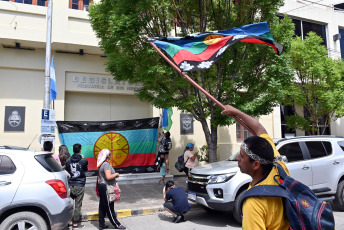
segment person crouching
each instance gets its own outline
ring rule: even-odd
[[[164,208],[174,216],[174,218],[172,222],[178,223],[186,220],[183,214],[187,213],[190,209],[190,205],[188,202],[187,196],[184,189],[181,187],[177,187],[175,186],[173,181],[169,180],[166,184],[163,190],[163,197],[165,202],[164,204]]]

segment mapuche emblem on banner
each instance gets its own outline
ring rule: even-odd
[[[109,149],[112,155],[112,158],[109,163],[114,167],[120,166],[127,158],[129,154],[129,144],[126,138],[122,135],[118,133],[114,132],[110,132],[100,136],[94,145],[94,155],[97,159],[99,152],[103,149]]]

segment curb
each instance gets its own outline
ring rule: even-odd
[[[143,208],[137,209],[124,209],[116,210],[117,217],[119,218],[123,218],[133,216],[149,215],[152,214],[165,211],[164,207],[162,206],[158,206],[160,207]],[[98,212],[99,211],[96,211],[92,212],[82,213],[82,221],[96,221],[99,219]],[[198,207],[198,204],[192,202],[191,204],[190,202],[191,208],[195,208]]]
[[[165,211],[166,210],[162,207],[154,207],[150,208],[132,209],[124,209],[116,210],[117,217],[119,218],[123,218],[131,216],[147,215],[152,214],[159,212]],[[99,211],[96,211],[92,212],[82,213],[82,221],[95,221],[99,219],[98,212]]]

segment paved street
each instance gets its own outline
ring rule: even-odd
[[[150,215],[145,215],[128,217],[119,219],[122,224],[126,226],[128,230],[169,230],[173,229],[178,228],[178,230],[191,230],[226,229],[241,229],[241,226],[237,224],[231,214],[232,213],[224,213],[218,212],[210,213],[204,210],[200,207],[196,207],[189,212],[185,215],[188,221],[181,223],[176,224],[171,222],[172,218],[170,214],[166,212],[162,212]],[[334,213],[336,224],[336,230],[344,230],[344,212],[334,211]],[[89,222],[84,222],[85,230],[92,230],[97,229],[98,225],[98,221],[91,221]],[[108,226],[112,225],[107,221]]]

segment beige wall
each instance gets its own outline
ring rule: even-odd
[[[139,100],[136,96],[122,95],[101,94],[89,93],[81,93],[67,92],[65,100],[65,121],[99,121],[122,120],[138,119],[141,118],[152,117],[152,106]]]

